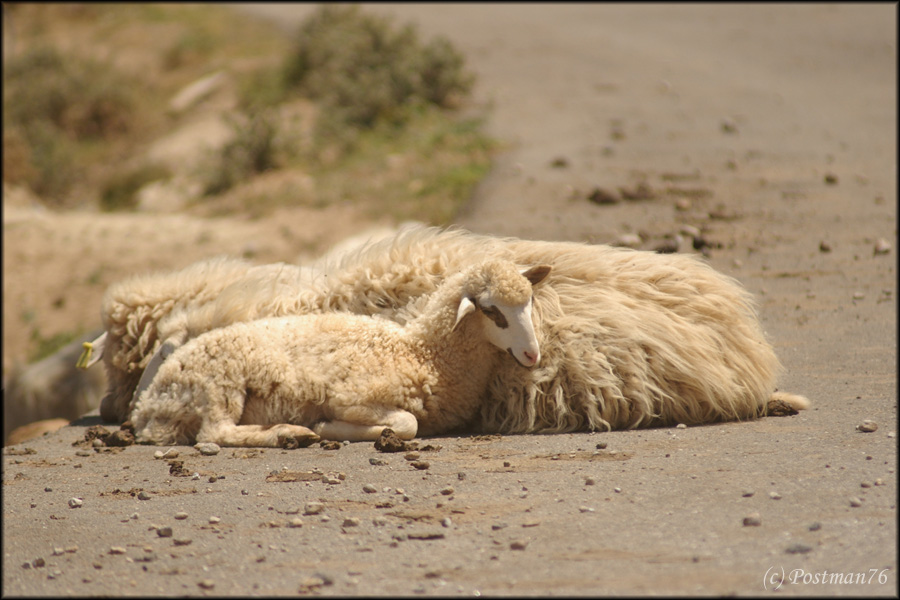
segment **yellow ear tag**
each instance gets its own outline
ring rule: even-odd
[[[87,369],[95,363],[102,357],[105,345],[106,337],[106,332],[91,342],[83,342],[83,350],[75,366],[80,369]],[[97,351],[95,356],[95,345]]]
[[[80,369],[87,369],[90,364],[90,360],[93,350],[93,344],[90,342],[84,342],[83,347],[84,349],[79,358],[75,366]]]

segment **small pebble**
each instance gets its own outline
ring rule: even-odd
[[[415,468],[419,470],[426,470],[430,468],[430,463],[426,461],[412,461],[410,464]]]
[[[332,485],[339,484],[341,483],[340,479],[327,475],[323,475],[322,478],[322,482],[328,484]]]
[[[617,493],[621,493],[622,489],[618,487],[614,487],[614,492]]]
[[[494,530],[499,530],[508,527],[508,524],[504,523],[496,523],[491,525],[493,531]]]
[[[812,551],[812,547],[801,543],[792,544],[784,551],[789,554],[805,554]]]
[[[876,241],[874,248],[874,254],[878,255],[881,254],[886,254],[890,252],[891,248],[891,244],[886,240],[881,238]]]
[[[587,486],[591,486],[595,485],[596,481],[593,477],[586,477],[585,480],[584,484]]]
[[[503,464],[504,467],[507,468],[511,467],[511,463],[508,461],[504,461]]]
[[[314,515],[322,513],[325,507],[323,503],[319,502],[308,502],[304,507],[304,514],[309,515]]]
[[[608,443],[606,442],[600,442],[596,444],[596,448],[599,449],[605,449],[608,447]]]
[[[686,429],[687,427],[687,425],[683,423],[680,423],[676,425],[676,429]]]
[[[75,453],[76,456],[83,457],[91,456],[91,452],[87,450],[77,450]]]
[[[515,550],[523,550],[527,548],[528,542],[527,540],[515,540],[510,543],[510,549]]]
[[[837,175],[830,173],[829,173],[824,176],[824,182],[829,185],[834,185],[838,183],[838,179]]]
[[[114,546],[110,548],[109,553],[114,555],[125,554],[126,554],[127,550],[123,547],[118,546]]]
[[[379,466],[383,466],[388,464],[388,463],[385,459],[376,457],[371,457],[373,458],[369,458],[369,463],[372,465]]]
[[[873,483],[874,483],[875,486],[880,486],[884,485],[884,481],[880,478],[876,478]]]
[[[342,527],[357,527],[360,523],[360,519],[356,517],[349,517],[344,519],[342,523]]]
[[[188,514],[185,512],[179,512],[174,515],[175,520],[184,520],[188,518]]]
[[[214,483],[218,481],[218,477],[214,475],[212,475],[208,477],[208,482],[210,483]]]
[[[878,427],[877,423],[871,420],[867,419],[855,427],[861,432],[865,432],[867,433],[877,431]]]
[[[783,497],[778,493],[773,491],[769,493],[769,497],[774,500],[779,500]]]
[[[820,252],[824,253],[828,253],[832,251],[832,247],[829,243],[825,241],[821,241],[819,245],[819,248]]]
[[[202,442],[194,445],[194,448],[199,451],[203,455],[210,456],[215,455],[219,453],[221,449],[217,444],[209,442]]]
[[[79,508],[83,506],[83,500],[79,498],[72,498],[68,500],[68,504],[70,508]]]
[[[157,536],[164,538],[172,537],[173,533],[172,528],[168,526],[164,526],[157,529]]]
[[[580,506],[579,509],[579,511],[583,513],[588,512],[594,512],[594,509],[586,506]]]
[[[743,519],[743,526],[761,526],[761,521],[760,514],[756,512],[750,514]]]
[[[295,517],[288,522],[288,527],[291,528],[298,528],[303,526],[303,522],[301,518]]]
[[[861,482],[860,487],[865,488],[870,488],[871,486],[871,484],[867,482]]]
[[[220,523],[221,519],[219,517],[215,516],[210,516],[208,520],[209,524],[216,524]]]
[[[442,519],[441,524],[443,527],[448,528],[452,525],[452,521],[450,517],[444,517],[446,518]]]
[[[54,547],[52,551],[52,555],[54,556],[58,556],[64,554],[64,552],[63,548],[58,547]]]
[[[816,523],[813,523],[808,526],[808,530],[812,532],[821,530],[821,524],[818,522],[814,522]]]
[[[192,543],[192,539],[182,538],[174,538],[173,542],[175,546],[182,546],[189,545]]]
[[[413,452],[407,452],[404,456],[405,460],[410,461],[414,461],[419,459],[420,457],[420,453],[416,451],[411,451]]]
[[[250,494],[250,492],[248,490],[244,489],[241,490],[241,495],[242,495],[246,496]]]
[[[441,495],[451,495],[454,493],[454,489],[452,487],[448,486],[440,490]]]
[[[372,522],[374,526],[379,527],[387,525],[389,521],[386,517],[380,516],[378,516],[373,518]]]
[[[742,493],[742,497],[751,497],[753,496],[755,492],[752,490],[744,490]]]
[[[375,485],[369,484],[365,484],[362,489],[366,493],[376,493],[377,489]]]
[[[210,579],[204,579],[200,581],[197,584],[200,588],[209,590],[215,588],[215,582]]]
[[[862,501],[860,498],[856,497],[852,497],[849,501],[851,507],[861,507],[862,505]]]
[[[145,491],[141,491],[137,496],[139,500],[148,500],[151,498],[150,494]]]

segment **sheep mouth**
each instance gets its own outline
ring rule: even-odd
[[[523,364],[519,359],[513,352],[511,348],[507,348],[506,350],[509,355],[512,356],[517,363],[524,368],[531,370],[535,368],[538,363],[533,363],[535,364],[529,365]]]

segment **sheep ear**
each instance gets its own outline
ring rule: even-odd
[[[534,286],[543,281],[550,272],[552,267],[548,265],[538,265],[522,271],[521,274]]]
[[[473,301],[465,295],[461,300],[458,308],[456,321],[453,327],[452,331],[455,330],[465,316],[476,311],[477,308]]]

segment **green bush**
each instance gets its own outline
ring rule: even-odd
[[[100,206],[103,211],[133,210],[137,205],[137,193],[142,187],[151,182],[171,177],[171,170],[164,165],[150,164],[112,175],[104,184],[100,200]]]
[[[395,31],[388,20],[364,13],[356,6],[325,5],[317,10],[300,28],[295,48],[284,67],[285,84],[319,102],[323,114],[339,123],[368,130],[383,120],[400,124],[408,118],[409,107],[424,104],[432,104],[443,108],[454,105],[454,97],[468,94],[474,77],[463,69],[463,58],[446,39],[437,38],[425,46],[420,42],[415,30],[409,25]]]
[[[203,192],[207,195],[215,195],[226,191],[238,183],[247,179],[254,175],[265,172],[278,166],[278,149],[276,144],[277,118],[275,111],[260,111],[251,116],[232,119],[231,124],[235,133],[233,139],[223,147],[218,157],[216,165]]]
[[[28,163],[15,165],[16,171],[7,180],[17,178],[28,183],[39,194],[53,200],[60,200],[71,188],[84,168],[81,150],[93,143],[117,138],[131,130],[134,124],[135,112],[134,86],[105,65],[95,62],[61,54],[58,50],[47,47],[39,47],[8,59],[4,69],[3,116],[4,130],[13,132],[11,136],[4,135],[4,155],[9,148],[18,158],[27,157]]]
[[[54,48],[38,47],[8,61],[4,75],[4,123],[23,127],[27,131],[36,124],[48,123],[72,139],[80,140],[112,137],[127,132],[131,128],[134,111],[133,85],[119,76],[107,65],[71,56],[64,56]]]

